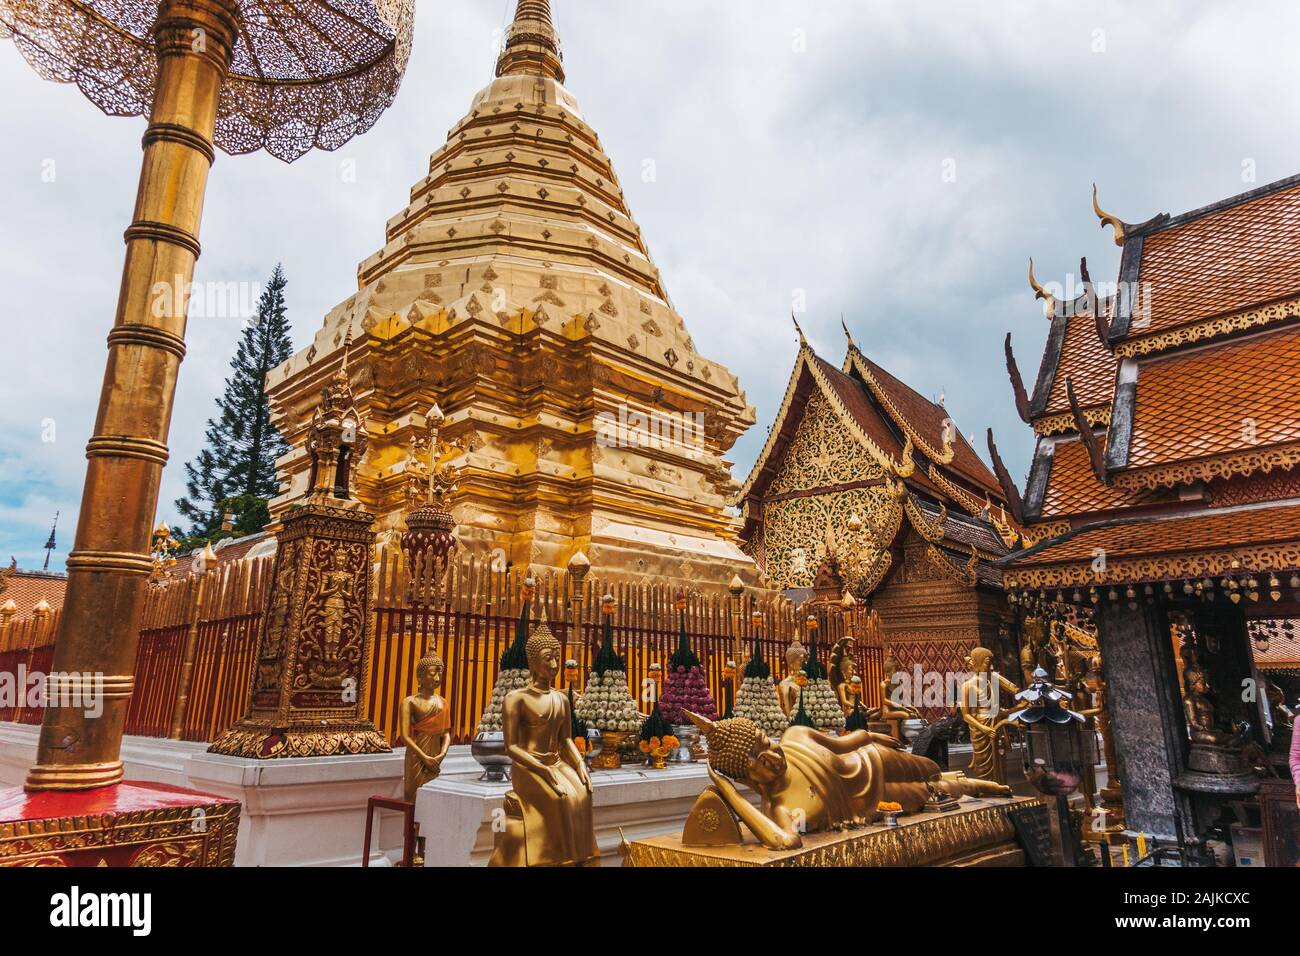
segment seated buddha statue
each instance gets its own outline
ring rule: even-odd
[[[792,717],[797,710],[802,689],[801,678],[804,666],[808,658],[808,651],[796,637],[786,650],[787,675],[780,683],[777,689],[780,706],[787,718]]]
[[[1215,708],[1210,698],[1210,685],[1204,669],[1193,657],[1184,672],[1185,710],[1190,737],[1193,743],[1207,745],[1222,745],[1229,739],[1229,735],[1217,729]]]
[[[1010,788],[986,781],[967,778],[959,772],[943,773],[934,761],[905,752],[895,739],[863,730],[832,737],[809,727],[793,726],[786,730],[779,743],[775,743],[746,717],[713,721],[687,712],[708,741],[708,771],[718,795],[765,847],[776,850],[800,849],[803,833],[816,833],[865,825],[879,820],[881,802],[900,804],[904,813],[920,811],[933,792],[953,796],[1011,796]],[[755,789],[763,799],[760,810],[739,794],[739,783]]]
[[[831,652],[829,678],[837,700],[846,716],[853,712],[861,691],[861,684],[854,685],[853,680],[856,675],[856,663],[853,656],[854,639],[846,636],[836,643]]]
[[[490,866],[579,866],[598,865],[599,854],[593,830],[591,777],[572,738],[572,720],[568,697],[551,686],[561,667],[562,649],[543,618],[525,644],[531,682],[525,688],[508,693],[503,703],[503,734],[506,751],[512,760],[512,791],[506,794],[504,827],[497,831]]]
[[[896,735],[901,737],[901,725],[903,721],[922,718],[920,712],[913,706],[902,704],[895,698],[899,696],[895,676],[898,671],[898,665],[891,651],[887,651],[882,664],[881,699],[882,703],[880,707],[870,709],[867,716],[869,720],[885,722],[895,725]]]
[[[420,787],[437,777],[451,743],[449,711],[438,691],[443,681],[444,663],[436,653],[431,653],[419,661],[416,668],[418,692],[402,701],[399,711],[398,740],[406,748],[404,768],[404,800],[413,802]]]

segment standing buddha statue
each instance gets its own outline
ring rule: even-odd
[[[404,800],[413,802],[418,791],[424,784],[436,779],[451,744],[450,713],[444,700],[438,693],[443,681],[444,663],[436,653],[431,652],[417,663],[416,673],[418,692],[402,701],[399,711],[398,742],[406,748],[404,771]]]

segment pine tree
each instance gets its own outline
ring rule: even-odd
[[[208,421],[205,436],[206,447],[185,467],[187,495],[174,502],[180,514],[192,522],[187,543],[199,543],[219,537],[224,513],[228,510],[236,514],[235,534],[257,533],[270,519],[268,503],[278,490],[274,463],[289,447],[270,421],[270,405],[264,390],[266,374],[293,355],[284,292],[287,281],[278,263],[260,298],[256,320],[244,327],[222,395],[217,401],[220,415]]]

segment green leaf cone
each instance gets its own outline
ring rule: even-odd
[[[528,632],[529,602],[525,601],[521,610],[514,641],[501,658],[500,665],[501,670],[528,670],[526,647]]]
[[[868,722],[865,710],[862,707],[860,702],[856,702],[853,711],[847,716],[845,727],[846,731],[864,730],[868,730]]]
[[[790,722],[790,726],[801,726],[816,729],[816,725],[806,711],[804,705],[804,699],[803,690],[801,689],[800,694],[798,710]]]
[[[626,660],[615,651],[613,642],[612,623],[612,615],[604,614],[604,639],[593,665],[593,672],[602,677],[607,671],[627,672]]]
[[[691,649],[686,630],[685,615],[683,611],[680,616],[679,637],[679,643],[677,649],[670,659],[669,663],[674,670],[679,667],[683,667],[689,670],[694,667],[701,666],[699,659]]]
[[[758,638],[756,634],[753,643],[753,652],[751,658],[745,667],[742,676],[746,678],[756,678],[765,679],[771,677],[771,668],[761,656],[759,646]]]
[[[672,727],[662,715],[657,701],[647,720],[643,722],[640,732],[640,740],[648,741],[655,737],[663,738],[673,733]]]

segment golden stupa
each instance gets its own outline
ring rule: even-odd
[[[279,463],[284,492],[272,505],[277,515],[307,494],[310,468],[305,432],[321,386],[342,364],[345,347],[356,400],[366,419],[370,451],[358,468],[357,496],[380,517],[379,531],[401,529],[409,479],[421,466],[413,447],[434,404],[447,414],[442,436],[463,442],[462,472],[453,508],[462,548],[522,564],[562,567],[579,548],[604,569],[720,581],[753,564],[735,545],[736,523],[725,504],[737,487],[724,455],[755,418],[733,373],[698,353],[625,204],[612,164],[564,83],[562,58],[548,0],[521,0],[492,80],[431,159],[428,176],[413,186],[410,204],[387,223],[387,244],[359,265],[359,291],[328,314],[312,345],[267,376],[277,425],[294,448]]]

